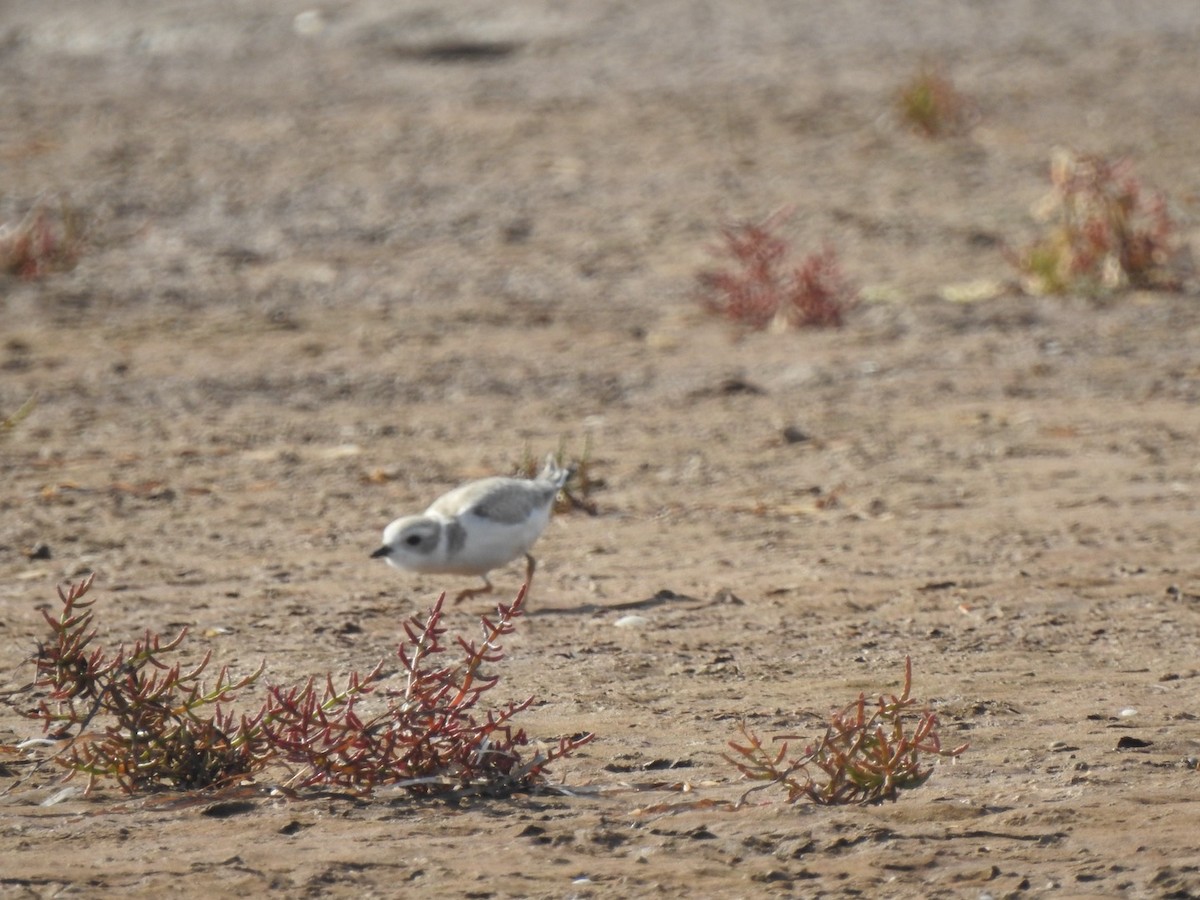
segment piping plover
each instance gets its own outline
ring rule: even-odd
[[[383,532],[382,546],[371,554],[371,558],[383,558],[393,567],[420,573],[482,576],[484,587],[461,591],[454,602],[494,590],[487,573],[524,555],[527,561],[526,584],[530,583],[537,563],[529,551],[548,524],[556,496],[572,474],[548,456],[543,470],[535,479],[492,477],[466,483],[439,497],[420,515],[402,517],[390,523]]]

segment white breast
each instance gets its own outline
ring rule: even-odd
[[[549,523],[550,509],[535,509],[524,521],[517,523],[502,523],[467,512],[457,518],[465,533],[462,546],[456,550],[448,545],[444,562],[448,572],[480,575],[506,564],[528,552]],[[446,528],[453,528],[448,521]]]

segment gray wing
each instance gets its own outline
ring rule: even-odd
[[[486,519],[506,524],[514,524],[526,521],[535,510],[545,507],[552,500],[557,488],[539,485],[529,481],[508,480],[482,495],[464,511]]]
[[[558,490],[557,484],[533,480],[493,477],[469,483],[451,491],[434,502],[426,512],[433,515],[450,518],[466,515],[473,515],[503,524],[523,523],[534,511],[550,504]]]

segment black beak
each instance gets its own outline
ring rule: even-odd
[[[379,558],[388,556],[391,552],[390,548],[386,546],[382,546],[371,554],[370,555],[370,559]]]

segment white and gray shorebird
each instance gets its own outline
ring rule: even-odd
[[[537,563],[529,551],[547,526],[557,494],[563,489],[572,472],[548,456],[544,467],[537,478],[491,477],[466,483],[437,498],[422,514],[397,518],[384,529],[381,547],[372,553],[371,558],[383,558],[393,567],[419,573],[481,576],[485,586],[459,592],[454,602],[494,590],[487,573],[524,555],[527,561],[526,583],[530,584]]]

